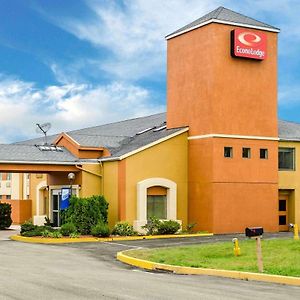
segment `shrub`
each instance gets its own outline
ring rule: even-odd
[[[62,236],[62,235],[59,230],[55,230],[57,231],[49,232],[49,237],[54,238],[61,238]]]
[[[156,217],[154,216],[155,217],[150,217],[146,225],[142,226],[142,230],[143,229],[145,230],[147,235],[153,235],[157,234],[158,227],[161,221]]]
[[[137,234],[137,232],[135,232],[132,225],[125,221],[124,222],[120,222],[116,223],[112,231],[112,234],[122,236],[132,236]]]
[[[73,223],[77,229],[80,234],[91,234],[91,228],[99,223],[107,224],[108,210],[108,204],[103,196],[94,196],[86,198],[80,198],[73,196],[70,200],[70,206],[62,212],[62,224],[69,223]]]
[[[11,205],[7,203],[0,203],[0,230],[3,229],[9,228],[12,223],[11,214]]]
[[[33,230],[31,231],[26,231],[21,234],[23,236],[28,237],[41,236],[42,234],[42,232],[38,230]]]
[[[60,231],[63,237],[64,236],[71,236],[69,235],[76,232],[76,226],[72,223],[66,223],[61,226]]]
[[[108,237],[110,235],[110,231],[108,225],[103,223],[100,223],[96,225],[91,228],[91,233],[93,236],[100,237]]]
[[[72,232],[69,236],[71,238],[76,238],[80,237],[80,234],[76,232]]]
[[[50,233],[52,233],[50,231],[46,229],[47,230],[42,231],[41,234],[43,237],[50,237]]]
[[[38,226],[34,225],[33,224],[31,221],[26,221],[21,225],[21,229],[20,234],[25,236],[24,233],[27,232],[35,231],[36,230]]]
[[[177,221],[171,220],[168,220],[164,221],[160,221],[160,222],[157,229],[157,233],[162,235],[167,234],[174,234],[180,229],[180,225]]]

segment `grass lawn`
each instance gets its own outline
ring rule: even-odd
[[[206,244],[178,247],[128,251],[126,254],[133,257],[147,260],[159,263],[182,266],[208,268],[228,270],[233,270],[249,272],[258,272],[256,256],[256,244],[255,240],[245,240],[240,242],[241,256],[235,257],[233,253],[233,242],[226,242],[210,244]],[[262,248],[264,268],[264,273],[271,274],[300,277],[300,240],[296,241],[292,239],[276,239],[272,240],[262,240]]]

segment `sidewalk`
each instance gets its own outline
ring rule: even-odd
[[[9,237],[13,235],[19,234],[20,230],[20,226],[18,225],[11,225],[9,229],[4,230],[0,230],[0,241],[5,240],[10,240],[10,238]]]

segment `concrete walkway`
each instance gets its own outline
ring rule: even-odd
[[[9,237],[13,235],[19,234],[20,230],[20,226],[18,225],[11,225],[9,229],[4,230],[0,230],[0,241],[3,240],[9,240]]]

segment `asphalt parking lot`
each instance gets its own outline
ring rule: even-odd
[[[165,240],[147,240],[99,243],[90,243],[51,245],[30,244],[11,241],[6,238],[0,239],[0,299],[113,299],[255,299],[299,299],[300,287],[289,286],[274,284],[236,280],[206,276],[181,275],[147,272],[125,265],[117,261],[115,257],[117,252],[123,250],[142,247],[149,248],[175,245],[207,243],[212,241],[231,240],[233,235]]]

